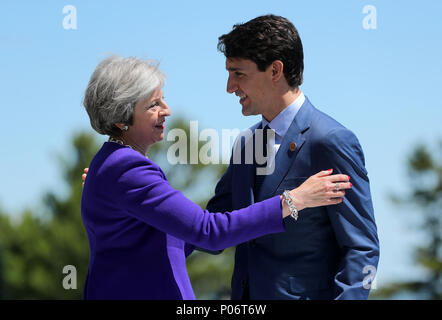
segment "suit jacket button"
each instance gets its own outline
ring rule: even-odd
[[[290,145],[290,151],[292,151],[292,152],[296,150],[296,146],[297,147],[295,142],[291,142]]]

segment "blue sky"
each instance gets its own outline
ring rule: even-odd
[[[16,215],[22,208],[37,206],[41,195],[46,190],[63,189],[60,169],[54,156],[58,154],[69,156],[68,144],[74,132],[90,129],[87,115],[80,102],[89,78],[97,63],[110,53],[157,59],[168,78],[164,90],[166,99],[174,115],[183,115],[192,120],[199,120],[200,129],[246,128],[258,121],[259,117],[242,117],[237,97],[225,93],[227,74],[224,67],[224,58],[216,49],[217,37],[231,30],[232,25],[268,13],[282,15],[290,19],[299,30],[304,45],[305,59],[304,84],[301,88],[315,106],[332,116],[356,133],[364,149],[381,243],[381,258],[378,274],[378,287],[391,280],[419,277],[420,273],[412,264],[410,247],[421,239],[410,226],[419,220],[411,208],[398,208],[389,203],[388,196],[393,191],[406,191],[405,161],[408,154],[418,143],[435,143],[442,135],[442,104],[439,93],[442,82],[442,2],[431,0],[419,1],[306,1],[91,1],[52,1],[2,1],[0,5],[0,88],[3,136],[0,163],[3,170],[3,182],[0,186],[0,203],[2,208]],[[62,9],[66,5],[73,5],[77,10],[77,30],[64,30]],[[377,10],[377,30],[366,30],[361,26],[365,15],[362,11],[365,5],[374,5]]]

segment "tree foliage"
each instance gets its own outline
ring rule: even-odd
[[[392,283],[384,288],[378,290],[375,296],[386,297],[391,297],[399,293],[408,292],[416,295],[417,297],[429,299],[442,299],[442,248],[441,244],[442,238],[442,140],[435,148],[429,151],[427,146],[423,145],[419,145],[410,155],[407,161],[408,180],[410,188],[409,192],[404,195],[396,195],[391,198],[396,204],[414,209],[410,211],[419,212],[421,224],[418,226],[426,237],[425,243],[414,250],[414,258],[416,262],[421,268],[425,270],[426,275],[425,279],[412,281],[396,283]]]
[[[82,224],[80,211],[81,199],[81,175],[83,168],[87,167],[99,146],[92,135],[85,133],[79,133],[73,136],[71,158],[59,157],[63,179],[68,191],[66,195],[62,196],[57,192],[48,192],[43,195],[42,201],[44,205],[42,211],[28,209],[24,211],[18,222],[13,223],[7,215],[3,215],[0,224],[1,232],[4,236],[1,240],[0,244],[3,248],[3,297],[9,299],[79,299],[82,295],[83,284],[87,271],[89,255],[88,240]],[[67,290],[62,287],[62,280],[66,275],[61,272],[66,265],[76,266],[78,290]]]

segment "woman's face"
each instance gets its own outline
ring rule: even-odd
[[[150,97],[137,102],[134,109],[133,122],[126,134],[136,143],[143,146],[148,147],[154,143],[161,141],[164,137],[164,122],[166,117],[170,115],[170,109],[164,100],[162,88],[157,88]]]

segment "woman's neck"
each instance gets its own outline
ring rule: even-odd
[[[134,150],[138,152],[144,156],[146,156],[146,154],[149,148],[149,146],[143,146],[138,144],[134,141],[128,137],[120,136],[118,137],[113,136],[109,137],[112,138],[114,140],[118,140],[122,142],[125,145],[130,147]]]

